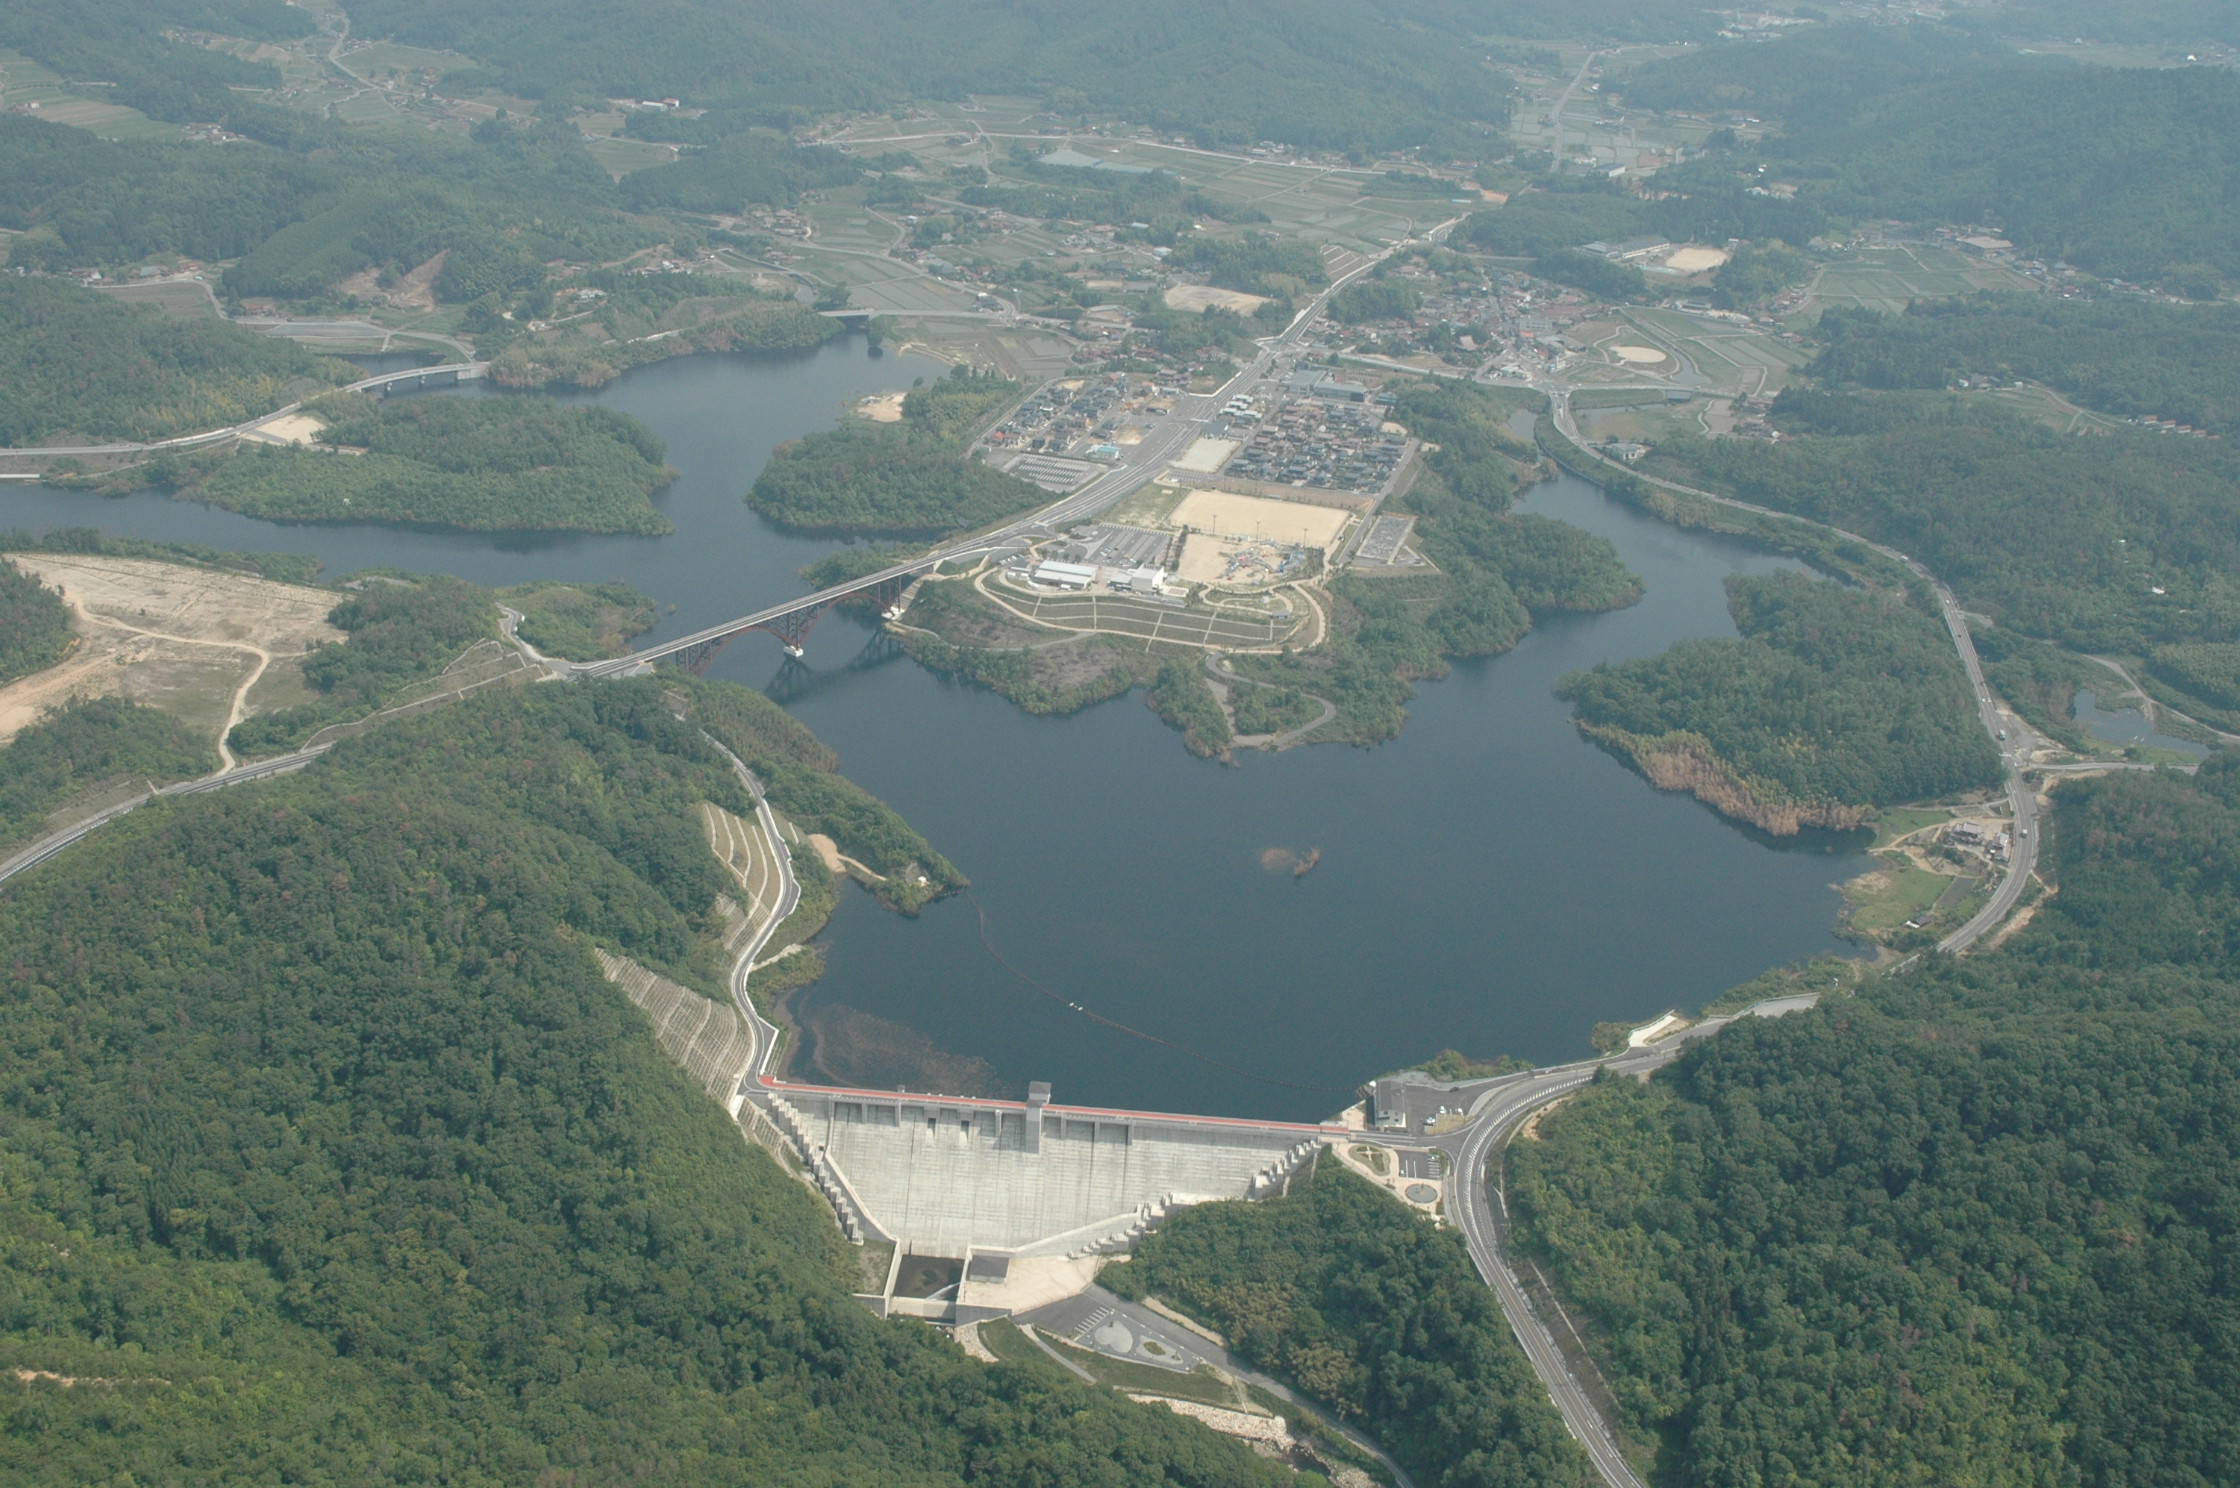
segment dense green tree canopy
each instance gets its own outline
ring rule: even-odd
[[[789,530],[835,534],[934,537],[973,528],[1030,508],[1047,499],[1043,490],[970,457],[965,451],[982,425],[1023,390],[1013,381],[959,367],[947,377],[907,393],[900,422],[880,424],[854,419],[777,448],[746,498],[755,510]]]
[[[302,663],[303,679],[318,697],[308,703],[253,715],[234,727],[227,740],[235,752],[252,756],[279,753],[299,747],[324,726],[363,717],[379,708],[403,690],[440,674],[469,647],[496,634],[498,616],[490,592],[449,576],[368,576],[350,582],[353,587],[328,615],[329,622],[345,632],[348,640],[315,649]]]
[[[2229,443],[2123,431],[2107,437],[2068,437],[2003,413],[1932,395],[1847,396],[1794,388],[1776,401],[1776,415],[1796,437],[1774,445],[1733,440],[1677,440],[1661,445],[1651,463],[1691,483],[1833,524],[1906,551],[2003,624],[2086,651],[2145,651],[2156,643],[2240,639],[2240,515],[2240,462]]]
[[[66,655],[73,641],[68,608],[59,594],[14,565],[0,562],[0,682],[9,681],[49,667]]]
[[[2224,1481],[2240,1448],[2240,1267],[2240,1042],[2234,1036],[2237,901],[2230,866],[2240,821],[2240,774],[2220,758],[2194,779],[2133,775],[2062,788],[2052,823],[2050,868],[2061,890],[2008,948],[1961,963],[1932,961],[1813,1014],[1737,1024],[1646,1085],[1600,1083],[1510,1152],[1511,1202],[1523,1236],[1585,1317],[1628,1423],[1657,1446],[1657,1480],[1679,1484],[1985,1482],[2124,1488]]]
[[[585,3],[514,0],[463,8],[414,0],[368,0],[353,13],[361,26],[425,45],[454,48],[497,69],[512,89],[534,98],[677,97],[728,120],[777,121],[834,110],[891,106],[911,96],[1051,94],[1059,106],[1115,112],[1213,144],[1240,145],[1265,137],[1325,148],[1394,148],[1430,143],[1478,149],[1465,122],[1506,118],[1508,83],[1460,41],[1463,14],[1388,4],[1345,6],[1325,0],[1286,0],[1280,5],[1149,3],[1121,8],[1031,1],[993,10],[959,1],[848,0],[840,5],[791,0],[680,3],[627,13]]]
[[[0,445],[29,446],[69,439],[148,441],[223,427],[280,408],[297,389],[320,390],[351,374],[346,364],[320,358],[291,343],[218,322],[182,320],[108,298],[65,281],[0,275]]]
[[[1034,1370],[984,1369],[919,1324],[878,1322],[850,1297],[831,1219],[660,1054],[641,1015],[601,976],[588,948],[600,942],[681,975],[722,874],[703,839],[697,802],[749,805],[729,767],[648,681],[488,696],[347,742],[302,776],[141,810],[0,896],[13,990],[0,1009],[9,1074],[0,1091],[7,1198],[0,1205],[1,1363],[23,1371],[0,1442],[0,1472],[23,1483],[335,1480],[475,1485],[575,1478],[685,1484],[1244,1486],[1279,1472],[1182,1418]]]
[[[2153,416],[2222,433],[2240,433],[2240,307],[2228,305],[2179,307],[2136,300],[2063,300],[2045,296],[1986,294],[1963,299],[1917,301],[1903,316],[1837,308],[1824,312],[1817,329],[1826,343],[1810,369],[1825,384],[1887,390],[1948,388],[1961,378],[2044,382],[2091,408],[2127,417]]]
[[[1977,721],[1967,680],[1943,626],[1896,595],[1871,593],[1789,572],[1729,580],[1730,606],[1743,639],[1689,638],[1656,657],[1599,667],[1564,678],[1562,694],[1576,703],[1581,726],[1637,754],[1679,734],[1700,740],[1763,801],[1862,808],[1887,806],[1995,784],[2002,777],[1997,751]]]
[[[1782,136],[1670,177],[1672,184],[1724,179],[1729,190],[1756,178],[1761,163],[1801,185],[1800,203],[1844,218],[1992,224],[2028,252],[2131,280],[2182,284],[2240,277],[2240,203],[2227,188],[2240,161],[2240,79],[2224,68],[2118,68],[2070,66],[2023,54],[1979,28],[1856,26],[1807,30],[1771,43],[1719,45],[1645,66],[1622,83],[1628,100],[1656,108],[1738,109],[1780,118]]]
[[[176,717],[119,697],[73,698],[19,731],[0,753],[0,841],[17,842],[39,835],[50,814],[73,798],[107,785],[146,788],[200,775],[215,767],[217,760],[206,739],[196,739]]]
[[[234,455],[158,468],[200,499],[249,514],[298,521],[395,521],[486,531],[554,530],[661,533],[672,527],[649,499],[671,479],[661,442],[638,420],[602,407],[571,407],[528,395],[378,399],[353,395],[316,404],[314,411],[332,420],[319,436],[326,448],[255,447]]]
[[[1584,1488],[1595,1476],[1548,1399],[1453,1228],[1440,1229],[1327,1157],[1279,1200],[1200,1205],[1177,1214],[1145,1240],[1130,1263],[1106,1272],[1108,1284],[1137,1297],[1151,1291],[1219,1329],[1244,1358],[1294,1381],[1308,1395],[1367,1428],[1427,1488]]]
[[[15,0],[0,17],[0,44],[31,56],[70,81],[95,84],[119,102],[165,120],[217,119],[232,110],[235,87],[270,88],[279,86],[279,70],[268,62],[254,62],[225,51],[188,44],[168,34],[180,29],[208,31],[262,41],[287,41],[312,32],[315,24],[309,13],[276,0]]]

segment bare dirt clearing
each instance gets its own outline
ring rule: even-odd
[[[1190,312],[1200,312],[1209,308],[1216,308],[1241,315],[1250,315],[1266,302],[1267,298],[1242,292],[1198,285],[1179,285],[1167,289],[1162,298],[1169,308]]]
[[[306,700],[299,659],[315,645],[345,639],[325,618],[340,598],[330,591],[149,560],[92,555],[17,553],[6,560],[62,592],[80,642],[59,665],[0,688],[0,742],[5,742],[47,709],[71,698],[118,695],[171,713],[214,738],[241,716]]]
[[[1210,490],[1193,490],[1168,517],[1170,525],[1231,538],[1253,538],[1329,549],[1351,516],[1347,510]]]
[[[1721,267],[1729,261],[1731,256],[1728,252],[1715,248],[1691,245],[1676,250],[1665,260],[1665,267],[1682,274],[1698,273]]]

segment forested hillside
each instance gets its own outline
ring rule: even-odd
[[[119,102],[161,119],[218,118],[237,103],[234,88],[274,88],[281,81],[276,66],[185,42],[178,31],[205,29],[256,41],[286,41],[312,33],[316,24],[310,13],[279,0],[14,0],[0,16],[0,45],[30,56],[71,81],[100,85]]]
[[[75,796],[101,786],[127,785],[139,790],[204,774],[217,766],[214,753],[176,717],[121,697],[71,698],[18,731],[0,752],[0,843],[19,844],[42,833],[52,813]]]
[[[1106,1284],[1131,1297],[1154,1294],[1221,1332],[1242,1357],[1289,1380],[1383,1443],[1424,1488],[1584,1488],[1597,1480],[1512,1336],[1491,1291],[1480,1281],[1457,1232],[1433,1224],[1326,1156],[1277,1200],[1204,1204],[1175,1214],[1141,1243],[1133,1259],[1102,1274]]]
[[[1897,594],[1864,591],[1791,573],[1729,579],[1729,605],[1742,639],[1692,638],[1656,656],[1573,673],[1560,686],[1585,733],[1626,753],[1661,787],[1690,789],[1707,802],[1776,833],[1793,833],[1801,825],[1856,827],[1873,809],[1996,784],[2002,778],[1998,754],[1977,721],[1965,674],[1941,624]]]
[[[2085,35],[2111,41],[2156,43],[2191,47],[2205,40],[2240,42],[2240,14],[2220,0],[2011,0],[1999,18],[2003,28],[2016,35],[2035,38]]]
[[[248,756],[282,753],[299,747],[327,724],[358,719],[378,709],[400,690],[439,674],[473,644],[496,635],[498,615],[489,590],[448,576],[430,575],[408,580],[387,576],[361,580],[330,612],[327,620],[349,636],[343,644],[324,646],[306,657],[302,668],[305,682],[317,696],[311,702],[251,716],[233,728],[227,741],[233,750]]]
[[[947,377],[906,394],[900,421],[882,424],[855,418],[778,447],[746,498],[754,509],[789,530],[827,534],[933,538],[974,528],[1030,508],[1048,499],[1040,488],[969,457],[966,452],[979,427],[1025,389],[1011,380],[958,367]]]
[[[2240,770],[2217,758],[2195,778],[2131,775],[2062,787],[2052,821],[2050,868],[2060,890],[2008,948],[1959,963],[1935,959],[1815,1013],[1735,1025],[1647,1083],[1599,1082],[1509,1153],[1510,1198],[1521,1236],[1580,1312],[1630,1428],[1655,1451],[1654,1481],[1676,1484],[1985,1482],[2119,1488],[2229,1482],[2240,1446],[2240,1087],[2239,893],[2232,868],[2240,835]]]
[[[328,422],[318,436],[325,449],[262,445],[216,456],[159,463],[148,468],[147,477],[233,511],[290,521],[391,521],[483,531],[669,532],[672,524],[649,501],[671,479],[661,442],[637,419],[602,407],[569,407],[538,397],[376,399],[350,395],[317,403],[310,411]]]
[[[695,683],[690,692],[693,720],[741,758],[764,783],[768,797],[798,828],[830,836],[844,853],[886,877],[876,891],[889,905],[911,914],[935,898],[966,885],[968,880],[894,809],[839,773],[839,757],[801,724],[762,693],[737,684]]]
[[[1879,389],[1943,389],[1963,378],[2044,382],[2088,407],[2126,417],[2153,416],[2220,433],[2240,433],[2240,307],[2227,304],[2179,307],[2132,300],[2065,300],[2046,296],[1986,294],[1964,299],[1916,301],[1902,316],[1832,306],[1820,318],[1816,331],[1825,343],[1809,370],[1828,386]]]
[[[610,259],[659,240],[659,230],[623,220],[613,184],[589,158],[576,131],[527,121],[488,125],[469,138],[434,132],[375,132],[271,110],[238,107],[219,116],[260,143],[223,152],[164,142],[111,142],[70,127],[19,117],[0,118],[0,224],[23,232],[8,245],[12,265],[58,270],[79,265],[114,267],[166,252],[207,260],[240,258],[223,283],[234,295],[310,295],[365,267],[403,273],[451,250],[434,287],[443,299],[460,302],[539,285],[549,258]]]
[[[1629,102],[1660,109],[1743,110],[1779,119],[1781,134],[1660,178],[1660,185],[1755,184],[1761,165],[1800,187],[1797,205],[1846,218],[1993,224],[2028,253],[2106,274],[2213,296],[2218,281],[2240,278],[2240,202],[2220,188],[2240,163],[2240,80],[2228,68],[2088,68],[2023,54],[1979,28],[1919,22],[1901,27],[1815,27],[1770,43],[1728,43],[1645,65],[1619,84]]]
[[[2068,437],[2008,414],[1937,395],[1849,395],[1794,388],[1776,400],[1775,416],[1794,437],[1775,445],[1735,440],[1668,440],[1647,463],[1656,473],[1843,527],[1911,554],[1947,582],[1964,601],[2017,630],[2083,650],[2143,653],[2156,644],[2240,638],[2240,462],[2230,443],[2123,431],[2107,437]]]
[[[0,562],[0,682],[10,681],[51,666],[66,654],[72,642],[68,608],[60,594],[11,564]]]
[[[589,947],[601,943],[682,976],[722,875],[703,840],[697,802],[750,807],[730,768],[646,681],[488,696],[347,742],[301,776],[143,809],[0,894],[13,991],[0,1010],[11,1075],[0,1090],[0,1241],[11,1302],[0,1324],[0,1365],[16,1373],[0,1472],[19,1483],[333,1481],[401,1483],[645,1482],[1242,1488],[1283,1474],[1190,1421],[1052,1376],[977,1364],[921,1325],[879,1323],[848,1295],[838,1234],[812,1194],[749,1144],[659,1052],[641,1015],[600,976]]]
[[[537,99],[675,96],[711,113],[685,130],[693,138],[840,109],[885,108],[913,96],[958,97],[970,92],[1051,97],[1059,108],[1113,110],[1209,144],[1242,145],[1264,137],[1324,148],[1375,149],[1469,141],[1468,122],[1506,118],[1507,81],[1457,43],[1466,16],[1387,3],[1348,7],[1325,0],[1285,0],[1278,10],[1226,0],[1209,5],[1160,0],[1118,9],[1031,2],[994,11],[959,0],[907,4],[899,0],[750,0],[723,6],[673,3],[652,11],[624,11],[574,0],[511,0],[465,8],[416,0],[365,0],[353,10],[362,27],[427,46],[454,48],[495,68],[512,90]]]
[[[218,322],[171,319],[150,308],[131,306],[63,281],[0,274],[0,446],[28,446],[66,442],[150,441],[225,427],[272,411],[307,391],[316,392],[357,375],[348,364],[321,358],[291,343]]]

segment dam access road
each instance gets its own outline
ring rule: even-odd
[[[1725,1021],[1712,1019],[1676,1039],[1609,1059],[1536,1071],[1469,1088],[1475,1118],[1465,1129],[1431,1141],[1455,1166],[1452,1212],[1482,1276],[1492,1286],[1546,1389],[1610,1488],[1641,1487],[1549,1327],[1535,1312],[1503,1251],[1508,1216],[1497,1171],[1488,1182],[1487,1162],[1531,1115],[1592,1080],[1605,1064],[1619,1073],[1643,1073],[1676,1057],[1685,1039],[1715,1032]],[[578,665],[531,657],[557,675],[585,677],[632,671],[653,660],[736,635],[745,629],[956,558],[984,553],[1094,514],[1159,473],[1233,389],[1264,375],[1271,362],[1297,346],[1298,334],[1335,292],[1374,267],[1374,259],[1341,276],[1284,332],[1263,342],[1253,362],[1215,393],[1182,397],[1120,465],[1081,490],[994,531],[969,537],[866,579],[808,596],[611,662]],[[2005,918],[2027,885],[2038,847],[2033,798],[2018,778],[2033,741],[2018,721],[1998,712],[1975,660],[1966,620],[1947,589],[1903,554],[1876,546],[1932,583],[1976,694],[1975,707],[2007,757],[2016,828],[2014,865],[1982,912],[1939,946],[1940,951],[1962,951]],[[0,868],[0,879],[36,867],[139,799],[30,846]],[[165,795],[217,789],[303,766],[314,750],[168,788]],[[782,913],[767,923],[733,968],[731,996],[751,1016],[743,978]],[[481,368],[464,363],[369,379],[359,387],[435,377],[472,378]],[[1550,383],[1540,389],[1551,394],[1554,426],[1575,440],[1567,387]],[[753,1073],[759,1077],[775,1043],[774,1032],[760,1028]],[[1732,507],[1797,520],[1708,492],[1688,492]],[[184,445],[245,430],[279,416],[278,412],[242,426],[176,442]],[[773,836],[776,827],[756,792],[758,825]]]
[[[1764,1002],[1730,1016],[1706,1019],[1669,1038],[1605,1058],[1529,1071],[1460,1087],[1474,1092],[1467,1126],[1426,1143],[1444,1154],[1451,1166],[1449,1219],[1458,1226],[1480,1275],[1494,1289],[1515,1336],[1572,1433],[1586,1451],[1606,1488],[1646,1488],[1618,1448],[1613,1434],[1558,1343],[1549,1324],[1532,1305],[1505,1252],[1509,1216],[1499,1173],[1488,1166],[1529,1118],[1607,1072],[1640,1078],[1677,1058],[1689,1041],[1714,1035],[1743,1017],[1781,1015],[1816,1005],[1817,993]]]

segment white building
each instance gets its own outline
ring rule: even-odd
[[[1037,564],[1031,575],[1033,583],[1072,590],[1082,590],[1094,583],[1097,577],[1097,569],[1088,565],[1051,561]]]

